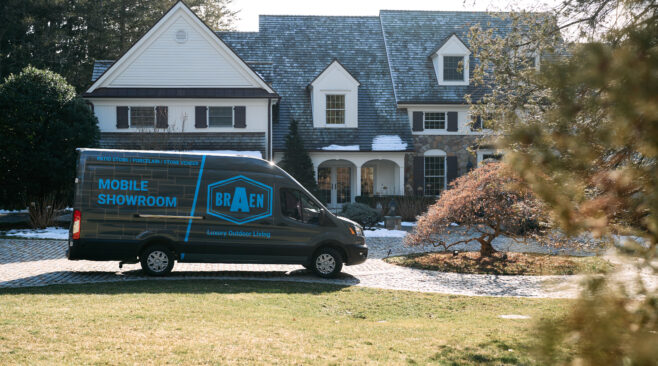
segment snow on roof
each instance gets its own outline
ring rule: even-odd
[[[372,144],[372,151],[404,151],[407,147],[407,143],[403,142],[400,136],[396,135],[379,135],[374,137]]]
[[[346,146],[333,144],[331,145],[320,148],[323,150],[330,151],[358,151],[360,150],[359,145],[344,145]]]

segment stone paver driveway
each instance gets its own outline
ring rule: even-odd
[[[345,267],[340,277],[335,279],[318,278],[300,266],[292,265],[220,264],[199,264],[177,263],[171,275],[163,279],[144,276],[141,272],[139,265],[126,265],[120,270],[117,262],[70,261],[65,258],[66,241],[56,240],[42,240],[0,239],[0,288],[39,286],[58,284],[69,284],[147,280],[224,279],[307,282],[401,290],[480,296],[557,297],[576,297],[578,276],[511,276],[477,275],[446,273],[405,268],[385,263],[381,258],[386,256],[391,248],[398,248],[392,252],[409,251],[401,248],[401,238],[368,238],[371,258],[361,265]],[[417,251],[427,251],[426,247]]]

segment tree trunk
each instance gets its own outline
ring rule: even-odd
[[[477,240],[479,241],[481,245],[480,252],[481,257],[489,257],[493,255],[496,251],[493,247],[491,243],[492,240],[489,241],[485,240]]]

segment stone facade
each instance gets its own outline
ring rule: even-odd
[[[122,132],[118,133],[106,132],[101,133],[100,147],[105,148],[128,149],[155,150],[227,150],[250,151],[260,151],[263,157],[266,158],[266,140],[265,133],[261,132],[231,133],[188,133],[170,132],[166,131],[160,132]]]
[[[469,170],[469,161],[471,169],[477,166],[477,157],[469,149],[476,147],[481,136],[475,135],[413,135],[415,151],[405,155],[405,193],[411,194],[412,188],[414,165],[414,156],[423,156],[426,151],[436,149],[444,150],[448,156],[457,156],[458,175],[464,174]]]

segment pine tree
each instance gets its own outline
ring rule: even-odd
[[[317,184],[313,164],[311,159],[308,153],[304,147],[304,142],[298,131],[298,121],[292,120],[289,127],[289,132],[286,138],[284,157],[279,166],[291,175],[308,190],[314,194],[317,192]]]

